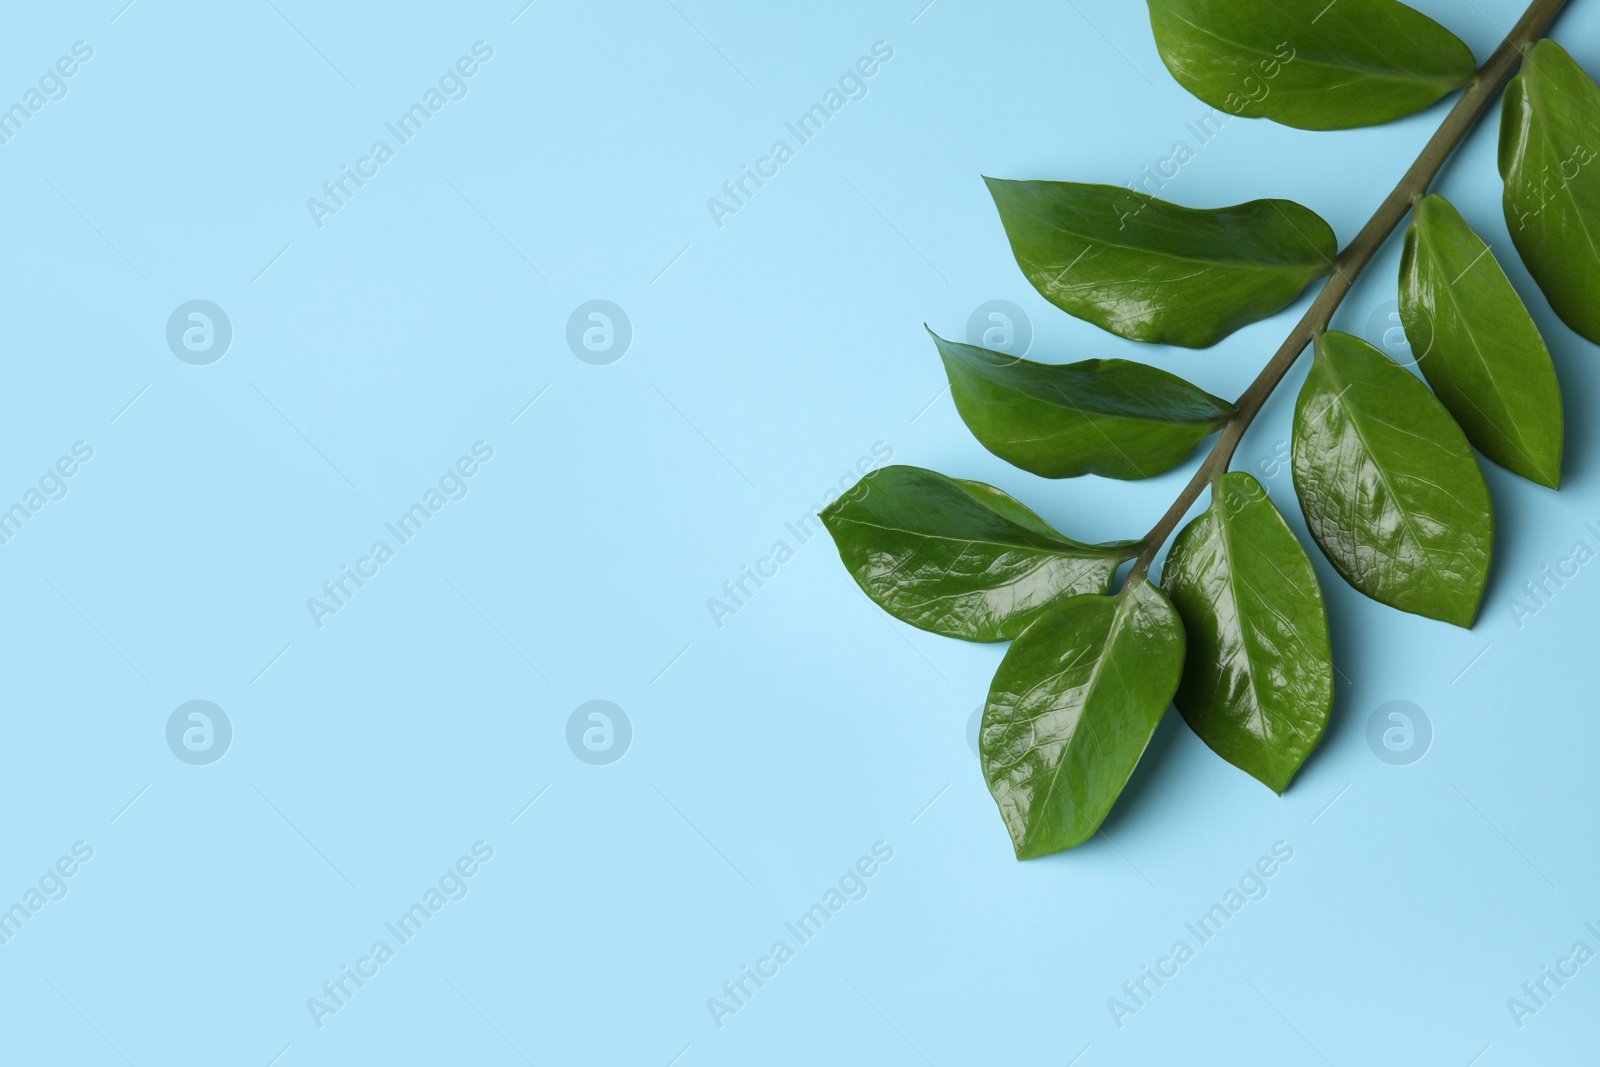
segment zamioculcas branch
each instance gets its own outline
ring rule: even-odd
[[[1124,339],[1201,348],[1283,309],[1318,279],[1322,288],[1254,382],[1231,404],[1172,374],[1121,359],[1045,365],[934,337],[959,414],[987,450],[1041,477],[1147,478],[1181,465],[1208,435],[1219,437],[1170,508],[1142,538],[1093,546],[1069,539],[1001,489],[900,465],[875,471],[822,515],[860,588],[895,617],[933,632],[974,641],[1013,641],[990,687],[980,735],[981,766],[1020,859],[1066,850],[1093,836],[1125,785],[1169,703],[1220,756],[1281,794],[1322,737],[1334,700],[1327,612],[1311,560],[1258,481],[1228,467],[1247,428],[1308,346],[1315,357],[1293,414],[1293,480],[1308,530],[1336,571],[1355,588],[1390,607],[1471,627],[1488,577],[1494,513],[1476,452],[1543,487],[1559,487],[1564,423],[1559,387],[1544,339],[1492,253],[1451,204],[1429,191],[1443,164],[1504,90],[1499,163],[1506,216],[1517,249],[1557,314],[1581,336],[1600,344],[1600,87],[1546,32],[1569,0],[1535,0],[1483,66],[1449,29],[1394,0],[1148,0],[1157,47],[1176,80],[1211,106],[1312,131],[1388,123],[1461,93],[1400,182],[1342,251],[1332,229],[1310,209],[1282,199],[1196,210],[1109,185],[986,179],[1020,269],[1047,301]],[[1399,285],[1401,317],[1427,384],[1363,341],[1328,329],[1354,282],[1409,214]],[[1211,501],[1173,540],[1158,587],[1149,576],[1156,559],[1208,487]],[[1246,91],[1268,79],[1270,94]]]

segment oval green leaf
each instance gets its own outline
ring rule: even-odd
[[[1118,479],[1151,478],[1181,463],[1202,439],[1221,428],[1236,411],[1234,406],[1165,371],[1123,359],[1088,360],[1062,366],[1035,363],[982,348],[948,341],[933,335],[950,381],[952,395],[963,420],[986,449],[1019,468],[1050,479],[1095,474]]]
[[[1345,129],[1385,123],[1420,111],[1472,79],[1476,64],[1469,47],[1443,26],[1397,0],[1275,0],[1247,4],[1233,0],[1148,0],[1157,49],[1176,80],[1201,100],[1232,115],[1267,118],[1292,127],[1313,130]]]
[[[1563,438],[1563,414],[1560,389],[1550,355],[1527,309],[1488,248],[1447,200],[1434,194],[1417,203],[1405,240],[1400,277],[1401,317],[1420,369],[1471,443],[1492,460],[1518,474],[1551,488],[1559,488]]]
[[[1060,535],[1033,512],[1001,490],[980,482],[955,479],[917,467],[895,465],[869,473],[848,493],[820,513],[851,575],[870,598],[898,619],[934,633],[983,643],[1011,640],[1064,597],[1106,592],[1119,564],[1138,552],[1133,542],[1085,545]]]
[[[1166,562],[1162,583],[1182,619],[1188,642],[1183,678],[1174,703],[1195,733],[1218,754],[1281,795],[1324,733],[1333,700],[1333,665],[1324,600],[1310,559],[1258,481],[1249,474],[1232,471],[1213,485],[1211,506],[1179,533]]]
[[[1488,489],[1469,443],[1451,416],[1421,381],[1365,342],[1348,334],[1329,332],[1317,337],[1315,360],[1296,404],[1292,440],[1293,479],[1309,529],[1333,566],[1356,590],[1398,609],[1470,628],[1486,584],[1493,543],[1493,514]]]
[[[986,178],[1016,259],[1026,277],[1045,298],[1071,314],[1131,340],[1206,348],[1239,328],[1273,314],[1288,304],[1312,281],[1333,271],[1338,239],[1326,222],[1307,208],[1287,200],[1258,200],[1223,209],[1190,209],[1118,186],[1045,181],[1014,181]]]
[[[1560,45],[1545,38],[1534,45],[1504,93],[1498,165],[1504,181],[1504,210],[1512,239],[1529,270],[1562,320],[1590,341],[1600,345],[1600,87]]]
[[[1017,859],[1024,860],[1069,849],[1085,841],[1098,829],[1128,780],[1168,706],[1181,676],[1185,652],[1184,629],[1167,597],[1141,578],[1115,596],[1083,596],[1070,599],[1032,626],[1010,647],[994,677],[981,723],[980,752],[984,775],[1011,836]]]

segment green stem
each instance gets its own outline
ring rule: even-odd
[[[1237,412],[1223,430],[1214,447],[1175,502],[1140,543],[1135,571],[1142,575],[1206,486],[1225,474],[1242,437],[1267,400],[1308,345],[1327,328],[1334,313],[1349,292],[1357,277],[1409,212],[1414,201],[1425,195],[1447,160],[1484,113],[1517,68],[1527,47],[1543,36],[1569,0],[1534,0],[1498,49],[1480,69],[1405,175],[1350,244],[1340,253],[1331,277],[1270,361],[1237,401]]]

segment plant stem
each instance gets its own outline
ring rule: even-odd
[[[1226,473],[1237,446],[1261,408],[1308,345],[1325,330],[1358,276],[1409,212],[1414,201],[1425,195],[1442,167],[1516,71],[1526,48],[1543,36],[1569,0],[1534,0],[1502,43],[1475,76],[1404,176],[1351,243],[1339,255],[1331,277],[1270,361],[1237,401],[1237,412],[1223,430],[1214,447],[1175,502],[1142,540],[1134,571],[1141,576],[1206,486]]]

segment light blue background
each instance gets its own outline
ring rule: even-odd
[[[1511,250],[1499,206],[1494,117],[1474,134],[1440,185],[1491,244],[1544,328],[1566,390],[1569,460],[1559,496],[1489,469],[1500,533],[1491,587],[1471,633],[1382,608],[1343,586],[1318,553],[1342,675],[1323,747],[1281,800],[1215,757],[1171,714],[1099,838],[1068,855],[1016,864],[965,734],[1004,648],[950,642],[892,622],[858,593],[825,536],[801,544],[786,528],[878,455],[1004,486],[1078,539],[1138,537],[1188,477],[1187,468],[1146,483],[1047,482],[1005,467],[964,432],[921,322],[958,337],[976,305],[1000,297],[1028,310],[1040,360],[1119,356],[1153,361],[1225,396],[1242,390],[1306,302],[1200,353],[1124,343],[1048,308],[1016,271],[979,174],[1130,183],[1185,141],[1197,153],[1161,195],[1197,207],[1282,195],[1314,207],[1348,240],[1403,171],[1444,109],[1380,129],[1319,135],[1236,119],[1203,147],[1185,127],[1209,111],[1164,73],[1141,5],[1132,2],[737,5],[710,0],[364,5],[111,1],[8,10],[0,34],[0,99],[15,100],[80,39],[95,56],[0,152],[7,221],[0,497],[12,503],[80,439],[95,456],[0,552],[7,685],[1,904],[14,901],[80,839],[95,856],[0,952],[5,1061],[91,1064],[580,1063],[1048,1063],[1525,1064],[1591,1062],[1600,1018],[1600,962],[1589,965],[1519,1031],[1505,1002],[1600,922],[1594,681],[1600,579],[1592,564],[1519,626],[1512,598],[1600,524],[1599,353],[1556,321]],[[305,204],[480,39],[495,58],[321,230]],[[321,630],[305,605],[479,440],[495,458]],[[478,840],[494,860],[320,1030],[306,1005]],[[739,213],[715,226],[705,202],[758,157],[879,40],[894,57]],[[1294,859],[1121,1030],[1106,1006],[1280,840]],[[721,1029],[706,1008],[856,861],[882,840],[894,858]],[[235,339],[220,363],[188,366],[165,346],[168,314],[196,297],[227,309]],[[166,748],[167,716],[191,698],[224,707],[236,736],[220,763],[190,767]],[[566,347],[568,314],[594,297],[625,308],[635,339],[619,363],[590,366]],[[1390,767],[1367,747],[1367,717],[1394,698],[1423,707],[1436,735],[1420,763]],[[567,748],[567,717],[591,698],[617,702],[635,731],[623,760],[591,767]],[[1297,374],[1271,403],[1238,454],[1303,533],[1288,473],[1259,466],[1287,436]],[[1420,1],[1486,57],[1523,7],[1519,0]],[[719,629],[706,602],[783,540],[795,555]],[[1395,240],[1335,321],[1359,333],[1394,291]],[[1576,0],[1557,34],[1591,71],[1600,71],[1600,2]]]

